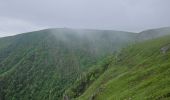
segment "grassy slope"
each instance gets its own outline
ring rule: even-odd
[[[170,52],[169,50],[166,54],[162,54],[160,51],[161,48],[169,43],[170,43],[170,36],[166,36],[166,37],[159,38],[157,39],[151,40],[133,45],[126,48],[118,55],[118,58],[116,57],[111,58],[112,60],[109,65],[109,69],[104,72],[85,92],[85,93],[78,98],[76,99],[81,100],[87,100],[90,98],[96,100],[130,100],[128,99],[137,100],[169,100],[170,94],[170,77],[169,79],[170,73]]]
[[[159,37],[166,35],[170,35],[170,27],[162,27],[164,28],[152,29],[146,30],[139,33],[138,37],[139,41],[140,39],[143,40],[151,39]]]
[[[52,100],[61,99],[62,95],[66,88],[72,84],[81,73],[83,71],[93,64],[103,56],[113,53],[116,50],[129,42],[133,39],[133,35],[130,33],[114,31],[85,30],[81,30],[75,31],[77,30],[63,29],[54,29],[50,30],[45,30],[18,35],[13,37],[5,38],[0,39],[0,44],[5,44],[0,46],[1,47],[0,52],[0,99],[13,100],[31,100],[29,99],[38,100]],[[81,35],[82,32],[88,35]]]
[[[45,30],[18,35],[13,37],[1,38],[0,41],[0,99],[4,98],[8,100],[28,100],[32,99],[37,100],[44,100],[51,99],[49,100],[61,99],[64,92],[80,75],[81,72],[86,70],[97,61],[104,56],[109,55],[120,48],[126,45],[131,41],[136,38],[136,34],[125,32],[116,31],[98,30],[83,30],[61,29],[51,29],[49,30]],[[107,70],[109,72],[102,75],[110,76],[111,71],[118,70],[113,76],[119,75],[124,71],[128,70],[129,66],[126,66],[126,64],[119,64],[115,66],[125,66],[125,67]],[[93,78],[93,71],[92,72],[92,79],[90,75],[90,80],[95,81],[98,75]],[[98,72],[99,75],[104,72],[102,70]],[[108,82],[111,78],[107,78],[103,76]],[[93,88],[90,92],[86,93],[94,93]],[[105,66],[105,64],[99,64],[99,66]],[[98,71],[98,67],[94,71]],[[94,83],[98,84],[98,80]],[[112,62],[113,66],[116,65]],[[94,86],[100,86],[96,85]]]

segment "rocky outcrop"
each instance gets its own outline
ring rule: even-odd
[[[101,87],[99,88],[90,96],[89,100],[95,100],[95,99],[97,95],[98,94],[103,91],[103,88],[105,87]]]
[[[166,54],[169,49],[170,51],[170,44],[168,44],[164,46],[161,48],[161,53]]]
[[[63,98],[63,100],[70,100],[68,96],[66,95],[64,95]]]

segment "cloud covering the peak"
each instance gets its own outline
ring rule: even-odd
[[[78,28],[83,28],[104,29],[109,29],[127,31],[131,31],[138,32],[145,29],[161,27],[170,26],[170,0],[0,0],[0,37],[3,36],[12,35],[18,33],[26,32],[31,31],[47,28],[61,27]]]

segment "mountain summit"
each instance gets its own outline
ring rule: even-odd
[[[125,54],[123,53],[123,58],[116,58],[117,61],[122,60],[125,56],[126,60],[125,61],[121,61],[122,65],[116,66],[116,68],[123,68],[122,71],[115,73],[115,75],[120,76],[126,73],[127,68],[132,68],[136,65],[140,64],[144,64],[145,60],[141,60],[137,58],[133,58],[133,56],[138,56],[136,52],[139,52],[138,48],[134,49],[126,49],[129,51],[122,51],[127,47],[135,44],[142,41],[150,39],[159,37],[165,35],[160,33],[168,33],[167,29],[161,29],[145,31],[140,33],[134,33],[118,31],[106,30],[88,30],[78,29],[58,28],[56,29],[49,29],[26,33],[21,34],[14,36],[0,38],[0,99],[5,100],[59,100],[63,99],[63,96],[69,94],[68,97],[79,98],[82,94],[82,99],[88,97],[89,97],[88,93],[94,92],[94,96],[99,94],[92,90],[87,90],[87,88],[94,84],[94,87],[98,79],[102,78],[103,79],[101,75],[109,70],[117,70],[114,65],[116,63],[111,63],[113,59],[103,59],[110,57],[110,56],[119,54],[121,52],[125,52]],[[112,64],[113,69],[106,68],[108,64]],[[113,78],[110,74],[108,80],[107,78],[106,82]],[[145,49],[146,54],[149,53],[148,55],[153,54]],[[161,34],[155,34],[151,32],[158,32]],[[128,60],[135,61],[134,63],[129,63],[131,62]],[[127,64],[129,65],[126,67],[121,67]],[[147,49],[147,42],[144,44],[139,45],[146,45]],[[119,85],[117,82],[113,85]],[[75,92],[79,90],[79,94]],[[146,46],[140,46],[144,48]],[[98,68],[102,68],[99,71]],[[123,83],[120,85],[123,86]],[[101,84],[97,85],[100,86]],[[111,94],[108,95],[111,96]]]

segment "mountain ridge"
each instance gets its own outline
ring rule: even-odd
[[[113,55],[113,56],[110,60],[110,64],[108,65],[108,69],[97,78],[95,80],[85,91],[82,95],[76,97],[76,100],[105,100],[103,99],[112,100],[122,100],[126,99],[139,100],[169,100],[170,97],[169,92],[170,92],[169,85],[169,74],[170,76],[169,70],[170,62],[169,64],[170,48],[169,44],[170,42],[170,35],[159,38],[150,40],[149,40],[139,43],[133,45],[128,47],[121,52],[117,55]],[[162,51],[162,48],[166,48],[166,52]]]
[[[140,36],[136,33],[132,33],[119,31],[97,30],[81,30],[67,29],[63,28],[59,29],[50,29],[31,32],[8,37],[0,38],[0,93],[0,98],[7,100],[31,100],[45,100],[50,99],[48,100],[62,99],[65,92],[70,87],[80,78],[89,80],[89,84],[85,87],[79,88],[83,92],[92,84],[95,78],[100,77],[100,74],[104,73],[107,68],[103,67],[100,69],[93,68],[92,66],[100,67],[101,66],[107,66],[107,62],[110,61],[109,59],[103,62],[102,62],[105,57],[116,54],[126,47],[139,42],[151,39],[153,39],[152,35],[147,35],[148,30],[144,35]],[[154,38],[158,38],[167,34],[158,34]],[[90,74],[85,73],[91,68],[94,70]],[[91,75],[95,75],[94,71],[97,71],[97,75],[92,77]],[[84,76],[84,74],[90,75],[89,77]],[[79,87],[79,82],[77,86],[76,84],[75,87]],[[142,39],[137,39],[140,37]],[[75,95],[80,95],[79,93]]]

